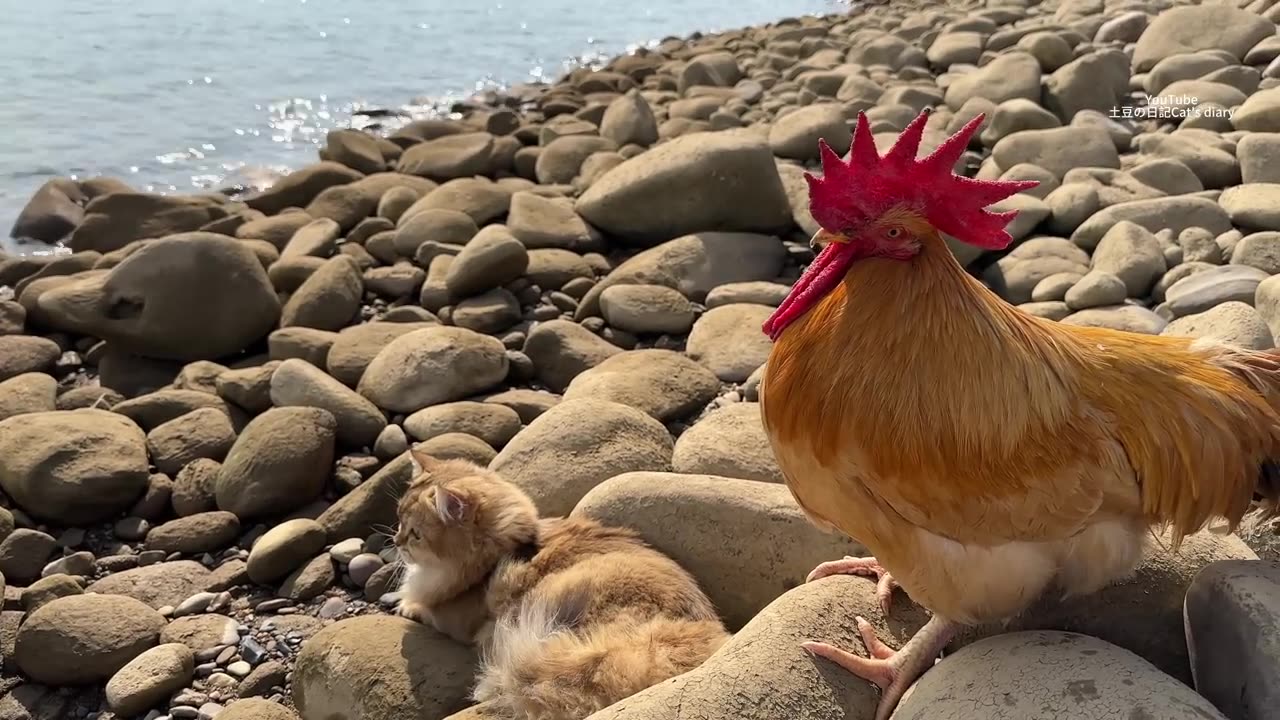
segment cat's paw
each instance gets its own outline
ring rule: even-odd
[[[420,623],[425,623],[427,615],[425,607],[419,603],[403,600],[397,606],[395,612],[398,616]]]

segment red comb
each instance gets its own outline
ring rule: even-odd
[[[997,213],[984,210],[990,205],[1039,184],[1035,181],[982,181],[954,174],[952,170],[985,117],[980,113],[927,157],[917,161],[916,156],[930,111],[926,109],[908,125],[891,149],[882,157],[878,154],[866,115],[859,112],[852,145],[847,160],[842,161],[824,140],[819,141],[824,177],[805,174],[810,189],[810,212],[826,231],[845,235],[896,206],[907,206],[917,211],[938,230],[968,244],[985,249],[1003,249],[1013,240],[1004,228],[1016,215],[1016,211]]]

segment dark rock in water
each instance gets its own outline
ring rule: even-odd
[[[74,231],[84,217],[84,211],[80,203],[86,199],[77,182],[63,178],[58,178],[47,182],[38,189],[20,213],[11,230],[10,236],[14,238],[27,238],[49,243],[58,242]]]
[[[279,318],[279,301],[259,261],[248,247],[228,237],[204,233],[193,233],[173,236],[147,244],[104,275],[72,282],[42,294],[39,306],[56,328],[106,339],[114,348],[148,357],[186,361],[226,357],[265,337]]]
[[[369,117],[405,117],[409,115],[406,112],[398,109],[376,108],[355,109],[352,113],[353,115]]]

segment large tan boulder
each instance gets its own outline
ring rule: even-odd
[[[18,631],[15,648],[16,665],[27,676],[38,682],[51,685],[73,685],[94,683],[108,679],[136,657],[156,645],[165,624],[164,617],[137,600],[123,596],[84,594],[63,597],[50,601],[28,616]]]
[[[39,312],[57,329],[108,340],[113,348],[149,358],[185,361],[222,358],[237,353],[266,336],[274,327],[280,315],[279,300],[259,259],[247,243],[214,233],[192,232],[150,241],[104,274],[85,275],[41,294],[38,299]]]
[[[1004,634],[970,645],[927,671],[907,693],[892,717],[896,720],[1047,720],[1059,718],[1147,718],[1163,720],[1226,720],[1209,701],[1131,652],[1089,636],[1069,632],[1031,631]]]
[[[581,499],[573,514],[637,530],[646,541],[675,560],[692,573],[731,629],[740,627],[784,592],[802,583],[809,572],[821,562],[868,553],[858,544],[839,535],[825,533],[807,521],[784,485],[703,475],[685,475],[661,472],[630,472],[605,481]]]
[[[906,605],[890,624],[882,621],[871,580],[859,578],[836,577],[798,587],[773,601],[702,666],[667,682],[648,689],[588,717],[595,720],[872,720],[879,693],[873,685],[804,651],[801,642],[820,640],[865,655],[852,618],[861,614],[869,620],[888,644],[897,648],[928,619],[926,613]]]
[[[297,659],[292,686],[294,703],[304,720],[374,720],[442,718],[466,707],[474,679],[476,658],[474,652],[426,626],[399,617],[363,616],[333,624],[315,635],[304,646]]]
[[[567,515],[583,496],[598,485],[621,472],[644,470],[666,471],[670,469],[673,440],[663,425],[640,410],[618,403],[592,399],[563,401],[541,415],[516,435],[490,463],[489,468],[516,483],[531,496],[543,516]]]
[[[40,518],[67,524],[93,522],[105,519],[129,507],[145,491],[148,475],[146,438],[141,429],[127,417],[106,410],[86,409],[23,414],[0,422],[0,487],[26,511]]]
[[[691,232],[718,231],[773,232],[787,229],[792,222],[790,207],[768,144],[759,134],[747,130],[710,133],[696,133],[681,137],[622,163],[598,179],[578,200],[575,208],[588,222],[609,234],[650,247]]]

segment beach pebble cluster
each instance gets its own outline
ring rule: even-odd
[[[700,668],[601,711],[592,718],[735,720],[871,718],[878,697],[872,686],[806,655],[799,643],[816,638],[860,649],[852,618],[860,613],[899,646],[927,617],[904,597],[886,622],[869,581],[844,577],[802,584],[816,563],[865,550],[810,525],[787,492],[760,423],[758,389],[771,344],[759,329],[813,255],[804,171],[816,169],[819,138],[845,152],[856,113],[865,112],[881,149],[927,107],[926,152],[979,112],[989,119],[960,165],[982,178],[1038,179],[1040,185],[999,204],[1019,211],[1009,252],[953,248],[974,275],[1023,311],[1066,323],[1208,338],[1260,349],[1276,346],[1280,323],[1280,8],[1269,0],[1197,5],[1158,0],[897,2],[660,43],[546,84],[517,86],[457,105],[451,115],[328,135],[316,161],[250,193],[146,194],[112,178],[50,180],[19,216],[13,234],[62,245],[68,253],[0,257],[0,717],[24,720],[476,720],[492,716],[469,700],[477,652],[393,614],[401,569],[389,541],[397,497],[411,477],[408,447],[483,464],[523,486],[545,515],[575,514],[631,528],[691,571],[737,636]],[[975,628],[958,639],[899,706],[897,720],[1089,717],[1261,720],[1280,702],[1280,555],[1274,527],[1258,524],[1241,538],[1211,529],[1189,539],[1175,555],[1159,537],[1135,577],[1088,598],[1046,600],[1007,627]]]

